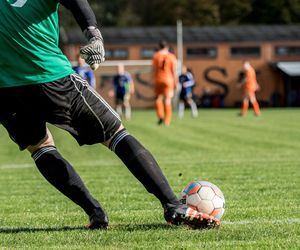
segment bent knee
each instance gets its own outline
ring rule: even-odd
[[[124,129],[124,128],[123,124],[121,124],[112,137],[108,140],[102,143],[104,146],[109,147],[110,144],[112,140],[117,133],[123,129]]]
[[[49,146],[55,146],[54,141],[52,135],[48,129],[47,128],[47,133],[45,137],[38,143],[35,145],[31,145],[27,147],[27,149],[31,154],[36,151],[40,149],[41,148]]]

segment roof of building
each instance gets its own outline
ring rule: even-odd
[[[287,40],[294,41],[300,40],[300,25],[260,25],[256,26],[252,25],[244,25],[242,26],[214,26],[192,27],[183,27],[183,38],[184,42],[196,42],[200,43],[213,42],[232,42],[255,41],[283,41]],[[105,42],[111,44],[149,44],[156,43],[160,40],[164,39],[172,43],[176,42],[177,35],[176,32],[176,27],[135,27],[115,28],[110,27],[101,29]],[[67,32],[65,37],[67,42],[75,44],[78,43],[84,43],[85,41],[80,29],[74,29]]]
[[[293,62],[277,62],[274,66],[282,72],[289,76],[294,77],[299,77],[300,75],[300,61],[297,61]]]

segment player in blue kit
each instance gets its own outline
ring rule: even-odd
[[[194,77],[193,79],[193,74],[188,70],[186,66],[183,65],[181,74],[179,77],[179,82],[181,87],[179,97],[179,103],[178,114],[179,118],[183,118],[184,114],[185,106],[186,103],[190,106],[192,114],[192,117],[196,118],[198,116],[198,112],[197,107],[195,103],[192,98],[193,92],[193,88],[195,84]]]
[[[91,69],[88,64],[86,64],[84,59],[82,58],[81,57],[78,53],[77,60],[78,65],[74,66],[73,68],[75,72],[79,75],[85,80],[88,82],[91,87],[95,89],[96,87],[96,80],[94,72]]]
[[[99,143],[107,147],[119,157],[134,176],[141,182],[148,192],[154,195],[161,203],[166,221],[173,224],[192,224],[198,227],[208,227],[219,223],[216,219],[196,211],[180,203],[151,153],[125,129],[118,115],[90,85],[73,71],[71,64],[58,46],[59,31],[58,18],[58,9],[60,3],[71,11],[87,40],[87,44],[80,49],[80,54],[91,67],[96,69],[98,65],[104,61],[104,52],[103,39],[97,24],[95,16],[87,0],[21,0],[13,1],[1,0],[0,5],[0,66],[1,70],[0,79],[0,122],[6,129],[11,139],[18,145],[20,149],[29,151],[38,169],[48,182],[83,209],[89,217],[90,221],[88,229],[107,228],[109,223],[107,214],[100,204],[90,193],[73,167],[59,152],[55,145],[53,137],[47,127],[47,122],[67,131],[75,138],[79,145],[89,145]]]
[[[123,115],[123,107],[125,110],[125,119],[130,120],[131,116],[131,111],[130,98],[131,96],[134,92],[134,83],[129,72],[126,72],[123,64],[119,64],[118,66],[118,70],[117,74],[113,77],[113,81],[115,97],[116,109],[117,113],[121,116]]]

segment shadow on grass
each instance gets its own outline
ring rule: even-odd
[[[82,226],[64,226],[60,227],[26,227],[10,228],[6,228],[0,227],[0,234],[13,234],[31,232],[29,233],[36,232],[57,232],[62,231],[89,230]],[[157,224],[113,224],[109,226],[108,231],[129,231],[127,232],[136,231],[147,231],[160,229],[164,229],[169,230],[175,229],[178,227],[160,223]],[[104,231],[106,230],[100,229],[98,230],[100,231]],[[98,231],[96,230],[91,230],[94,231]]]
[[[115,224],[110,226],[109,229],[113,230],[124,231],[145,231],[152,230],[163,229],[170,230],[178,228],[177,226],[173,226],[165,223],[159,223],[155,224]]]
[[[0,234],[11,234],[15,233],[32,232],[53,232],[64,231],[83,230],[87,230],[85,227],[81,226],[73,226],[75,227],[68,226],[65,226],[61,227],[27,227],[9,228],[1,228],[0,226]]]

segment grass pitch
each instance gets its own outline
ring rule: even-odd
[[[198,179],[211,181],[220,187],[226,197],[226,208],[222,226],[217,230],[192,230],[184,226],[170,226],[165,223],[159,202],[145,191],[113,153],[99,145],[79,147],[73,139],[63,131],[50,127],[54,135],[58,149],[75,167],[94,196],[100,200],[110,215],[110,229],[106,231],[86,231],[82,226],[89,221],[84,212],[49,185],[38,172],[27,152],[19,152],[17,147],[10,141],[3,127],[0,128],[0,249],[17,249],[198,249],[202,248],[213,249],[299,249],[300,217],[300,129],[300,109],[264,109],[261,117],[254,117],[251,113],[246,117],[236,117],[237,110],[200,110],[198,119],[191,119],[187,110],[185,119],[179,120],[175,114],[171,127],[160,127],[156,125],[155,113],[151,111],[133,111],[133,120],[125,123],[129,131],[139,139],[154,155],[177,194],[188,182]]]

